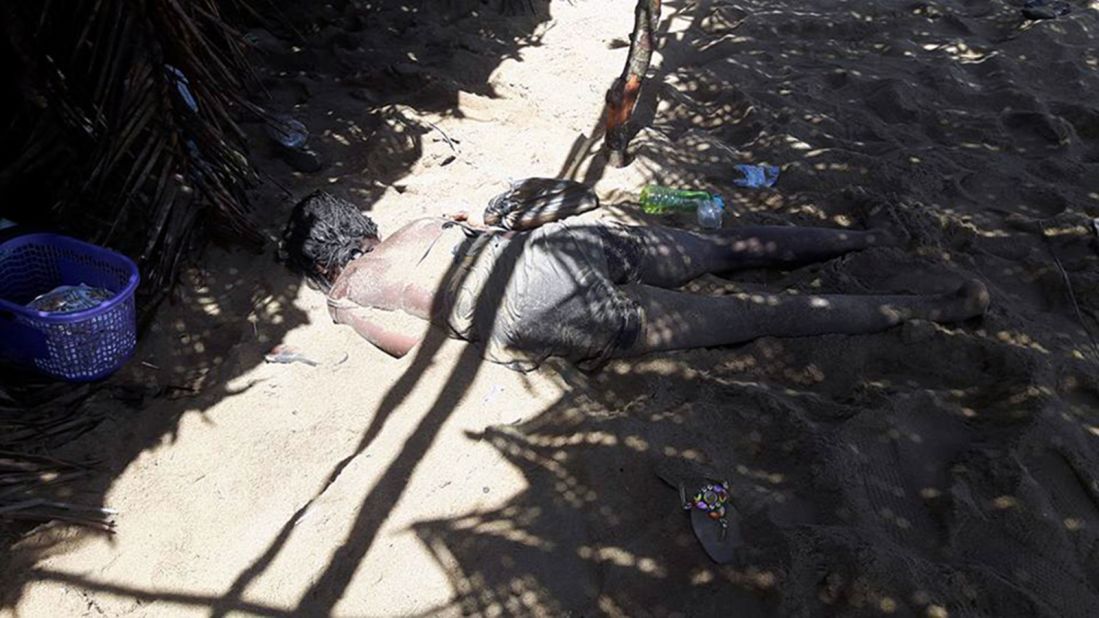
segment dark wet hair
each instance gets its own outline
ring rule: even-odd
[[[297,203],[283,232],[280,248],[280,257],[291,269],[301,272],[322,289],[327,290],[332,283],[328,278],[361,254],[363,241],[369,238],[377,238],[378,229],[375,223],[351,203],[323,191],[316,191]]]

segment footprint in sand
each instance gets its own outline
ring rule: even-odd
[[[1069,123],[1075,131],[1077,136],[1084,140],[1099,140],[1099,109],[1085,106],[1067,103],[1055,103],[1050,106],[1052,111]]]
[[[1001,116],[1001,122],[1004,128],[1012,136],[1012,145],[1017,151],[1043,150],[1065,144],[1069,141],[1072,133],[1070,126],[1063,120],[1045,113],[1030,111],[1009,111],[1004,112]]]
[[[826,74],[823,78],[823,82],[829,89],[836,90],[843,88],[850,83],[850,75],[848,71],[841,69],[836,69]]]
[[[1068,200],[1063,194],[1050,187],[1044,186],[1033,186],[1022,189],[1018,194],[1020,203],[1018,207],[1018,211],[1028,215],[1040,218],[1047,218],[1060,214],[1068,208]]]
[[[867,106],[871,110],[884,121],[891,124],[905,124],[915,122],[919,115],[919,110],[915,102],[916,100],[903,84],[894,80],[884,80],[878,88],[869,94],[865,99]]]
[[[966,176],[960,183],[963,190],[973,199],[983,203],[996,204],[1004,210],[1021,214],[1031,218],[1048,218],[1064,212],[1068,206],[1068,201],[1065,195],[1046,185],[1004,186],[996,179],[987,175],[974,173]]]
[[[701,24],[701,30],[711,35],[723,35],[735,30],[750,13],[747,11],[738,7],[727,6],[725,7],[718,7],[711,13],[703,18]]]

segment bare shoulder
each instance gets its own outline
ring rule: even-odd
[[[341,274],[329,292],[329,298],[333,300],[346,299],[362,307],[371,307],[383,310],[399,309],[403,306],[402,296],[409,281],[409,266],[416,263],[443,229],[444,219],[418,219],[406,225],[387,237],[370,252],[363,255],[351,262]]]
[[[448,220],[438,217],[415,219],[400,228],[386,238],[379,248],[388,251],[413,243],[434,239],[443,230]]]
[[[352,304],[360,308],[373,308],[385,310],[391,310],[399,306],[399,286],[392,280],[393,262],[383,256],[376,256],[373,252],[355,260],[344,270],[328,292],[329,306],[346,308]]]

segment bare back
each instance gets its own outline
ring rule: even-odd
[[[463,229],[451,221],[440,218],[414,220],[387,238],[372,251],[351,262],[333,285],[328,297],[334,300],[347,299],[360,306],[389,311],[399,311],[429,321],[443,310],[435,301],[440,289],[452,272],[455,258],[454,247],[466,237]]]

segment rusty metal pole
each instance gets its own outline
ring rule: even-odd
[[[627,149],[629,144],[630,120],[638,99],[642,83],[649,67],[655,45],[655,35],[658,29],[661,9],[661,0],[639,0],[635,9],[635,20],[628,57],[623,73],[615,82],[607,94],[607,110],[604,147],[607,153],[609,164],[615,167],[624,167],[628,162]]]

